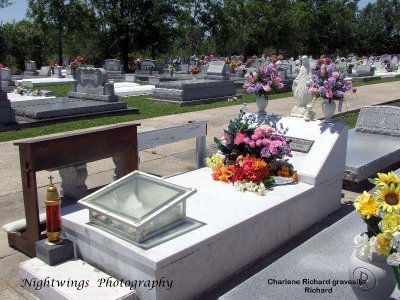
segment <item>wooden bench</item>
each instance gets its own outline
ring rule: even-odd
[[[52,137],[38,138],[33,138],[19,141],[15,143],[19,148],[20,163],[26,224],[24,232],[8,231],[8,237],[9,245],[25,253],[30,256],[35,256],[35,241],[40,239],[43,228],[39,220],[39,213],[37,193],[36,172],[44,170],[55,169],[59,169],[79,165],[109,157],[116,157],[119,162],[118,171],[121,175],[126,175],[138,168],[137,145],[137,126],[141,124],[122,124],[80,131],[79,133],[69,133],[57,135]]]
[[[86,181],[87,175],[86,163],[109,157],[112,157],[115,167],[114,181],[138,168],[138,151],[189,139],[196,138],[196,167],[200,168],[205,166],[207,122],[201,121],[167,128],[137,133],[137,124],[107,126],[99,129],[93,129],[82,131],[78,133],[62,134],[51,137],[26,139],[15,143],[19,148],[25,212],[26,219],[10,223],[3,227],[8,233],[9,245],[31,256],[35,256],[34,242],[39,239],[44,226],[45,214],[39,215],[36,179],[36,172],[43,170],[59,170],[61,179],[61,195],[77,200],[87,193]]]

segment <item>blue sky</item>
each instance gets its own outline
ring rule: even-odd
[[[5,22],[10,22],[14,20],[18,21],[24,18],[27,8],[27,0],[11,0],[15,3],[9,7],[0,10],[0,22],[7,23]],[[377,1],[375,0],[362,0],[358,3],[361,8],[364,7],[367,3],[371,2],[372,3]]]

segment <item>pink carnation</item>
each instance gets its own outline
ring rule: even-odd
[[[234,142],[237,146],[238,145],[245,142],[245,138],[247,138],[246,134],[242,133],[239,132],[236,136],[234,140]]]

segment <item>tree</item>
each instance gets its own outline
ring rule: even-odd
[[[88,28],[82,28],[83,21],[88,15],[88,11],[86,5],[80,0],[28,0],[28,16],[37,24],[38,24],[49,39],[57,41],[57,45],[58,61],[60,65],[62,64],[63,50],[63,42],[65,37],[79,28],[85,32]]]
[[[14,3],[9,0],[0,0],[0,9],[4,8],[12,4]]]
[[[91,4],[100,22],[102,35],[108,39],[107,46],[111,49],[115,49],[112,53],[119,52],[123,62],[124,70],[128,72],[129,54],[132,50],[142,50],[150,48],[154,59],[157,50],[161,49],[169,43],[172,30],[172,19],[175,9],[175,0],[90,0]]]

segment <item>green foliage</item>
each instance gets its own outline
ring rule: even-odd
[[[193,54],[213,54],[217,56],[229,56],[233,54],[256,55],[282,53],[287,57],[308,54],[319,56],[323,54],[344,55],[351,53],[363,55],[379,55],[385,53],[397,53],[400,42],[400,0],[379,0],[366,6],[360,11],[357,0],[181,0],[28,0],[28,19],[20,22],[4,24],[0,23],[0,60],[17,71],[23,68],[23,60],[28,59],[36,60],[39,67],[63,56],[73,57],[79,54],[85,56],[92,65],[101,66],[105,58],[117,58],[122,59],[125,71],[132,69],[134,59],[139,56],[143,58],[150,57],[158,59],[165,54],[180,57],[184,59]],[[0,9],[16,1],[0,0]]]

